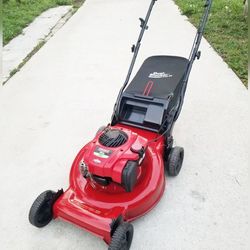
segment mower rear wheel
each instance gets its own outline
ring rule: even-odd
[[[30,223],[36,227],[40,228],[45,226],[51,221],[53,217],[53,213],[52,209],[54,201],[54,199],[56,195],[56,193],[50,190],[49,190],[40,194],[33,203],[30,209],[29,214],[29,219]]]
[[[180,147],[176,147],[172,148],[169,154],[168,159],[166,163],[166,170],[169,176],[177,176],[179,173],[181,169],[183,163],[184,155],[184,148]]]
[[[115,231],[112,237],[112,239],[109,247],[108,250],[129,250],[132,242],[133,236],[133,225],[129,223],[125,222],[121,224],[120,224]]]

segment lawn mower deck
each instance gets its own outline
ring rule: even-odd
[[[188,80],[194,60],[200,58],[199,46],[211,6],[212,0],[205,0],[205,11],[200,23],[192,48],[189,59],[175,56],[153,56],[146,59],[131,82],[130,79],[145,30],[148,29],[147,23],[156,0],[152,0],[145,19],[140,18],[141,26],[141,31],[136,44],[132,46],[133,58],[125,82],[118,95],[114,108],[110,124],[99,129],[93,139],[82,148],[76,157],[71,167],[69,188],[64,192],[62,189],[57,192],[49,190],[40,194],[34,202],[29,213],[29,222],[36,227],[44,227],[53,219],[58,218],[79,226],[103,239],[109,246],[109,250],[129,249],[133,238],[133,227],[130,222],[151,210],[159,201],[165,189],[165,173],[171,176],[177,176],[181,170],[185,150],[181,147],[173,147],[173,138],[172,134],[173,128],[182,108]]]
[[[99,148],[98,138],[102,132],[99,132],[93,141],[88,144],[80,151],[72,165],[70,176],[70,188],[58,198],[53,207],[54,218],[58,217],[84,228],[102,238],[109,244],[114,231],[123,221],[131,221],[143,215],[155,206],[162,196],[165,187],[164,164],[162,157],[164,146],[164,140],[162,139],[156,142],[150,144],[142,162],[136,171],[136,184],[132,188],[133,192],[126,192],[124,189],[124,182],[122,185],[118,184],[119,180],[116,182],[105,183],[105,180],[100,177],[92,181],[87,178],[83,178],[83,169],[79,171],[83,165],[83,161],[86,152],[93,144],[95,148]],[[114,166],[112,172],[118,172],[117,177],[121,176],[120,173],[124,164],[119,165],[119,162],[127,161],[129,157],[133,161],[134,155],[138,159],[138,153],[134,153],[129,150],[132,146],[134,148],[140,144],[135,140],[131,146],[130,142],[124,143],[125,147],[119,147],[120,155],[115,154],[114,164],[110,163],[108,164]],[[123,131],[128,134],[132,133],[136,136],[138,135],[146,140],[151,140],[155,138],[155,133],[139,129],[133,129],[133,132],[128,126],[118,125],[109,129]],[[116,148],[100,146],[104,152],[102,157],[100,154],[99,157],[95,155],[90,161],[98,160],[92,165],[103,165],[98,162],[109,159],[104,157]],[[106,170],[101,167],[99,167],[101,171]],[[131,175],[129,180],[134,179]],[[104,174],[101,176],[106,176],[109,174]]]

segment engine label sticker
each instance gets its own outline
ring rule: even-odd
[[[98,146],[95,148],[94,155],[97,156],[101,158],[105,158],[105,159],[109,158],[112,153],[112,150],[105,149]]]

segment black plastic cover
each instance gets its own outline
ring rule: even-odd
[[[131,82],[126,89],[125,92],[131,94],[138,94],[155,97],[156,98],[168,98],[169,94],[175,92],[176,87],[181,81],[186,72],[189,61],[188,59],[182,57],[172,56],[153,56],[146,59],[137,73]]]
[[[136,183],[137,179],[137,177],[138,163],[134,161],[128,161],[126,165],[123,170],[122,175],[122,184],[127,192],[131,192]]]
[[[118,122],[129,125],[157,132],[162,133],[167,129],[171,130],[171,127],[174,122],[174,118],[181,100],[181,92],[183,85],[183,80],[186,74],[189,62],[187,58],[172,56],[153,56],[146,59],[137,73],[134,78],[122,94],[119,104],[119,112],[112,122],[112,126]]]

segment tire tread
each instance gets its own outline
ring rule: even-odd
[[[33,203],[30,209],[29,214],[29,222],[36,227],[42,227],[48,224],[51,220],[44,224],[45,223],[39,223],[37,220],[37,214],[41,207],[42,205],[43,207],[44,202],[48,200],[48,195],[50,195],[51,197],[56,193],[50,190],[47,190],[40,194]]]

